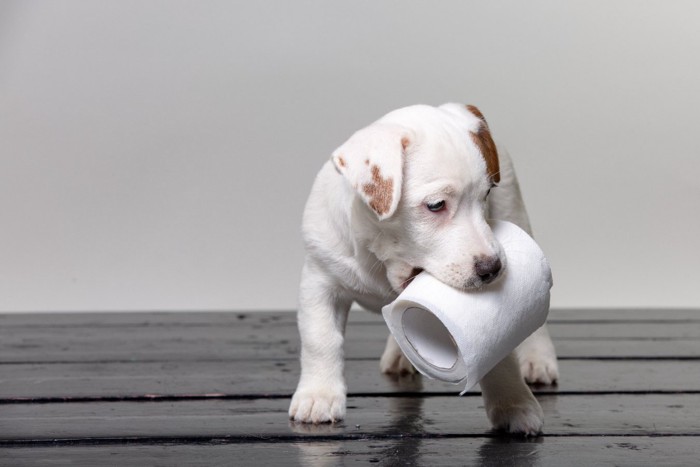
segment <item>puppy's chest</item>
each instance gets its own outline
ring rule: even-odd
[[[394,300],[397,296],[386,278],[386,273],[382,267],[381,272],[377,273],[364,275],[359,281],[351,281],[352,283],[346,283],[346,286],[350,293],[354,301],[361,305],[362,307],[375,312],[381,312],[381,308]]]
[[[361,306],[366,309],[373,312],[380,313],[382,308],[386,305],[392,302],[397,296],[393,293],[383,295],[377,294],[361,294],[359,293],[354,296],[354,301]]]

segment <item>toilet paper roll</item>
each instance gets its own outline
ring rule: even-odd
[[[514,224],[503,221],[490,221],[494,235],[503,247],[506,258],[506,266],[498,280],[477,290],[460,291],[445,284],[425,272],[419,274],[393,302],[382,309],[382,314],[398,344],[416,369],[428,377],[466,386],[463,393],[473,388],[491,369],[545,322],[548,313],[552,280],[550,267],[541,249],[529,235]]]

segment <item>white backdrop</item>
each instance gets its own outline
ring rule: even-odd
[[[309,1],[212,2],[138,1],[0,2],[0,311],[93,310],[294,309],[302,252],[298,227],[305,198],[318,168],[353,131],[395,108],[416,103],[465,102],[481,107],[495,135],[513,154],[539,243],[550,258],[555,276],[554,307],[700,307],[699,255],[700,221],[700,117],[700,3],[691,1],[567,1],[503,2]]]

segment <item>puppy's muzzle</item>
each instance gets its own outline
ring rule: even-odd
[[[485,256],[480,256],[475,259],[474,269],[477,276],[479,277],[483,284],[487,284],[493,282],[498,276],[503,267],[500,258],[497,256]]]

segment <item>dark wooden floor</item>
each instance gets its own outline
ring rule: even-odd
[[[700,311],[657,310],[577,311],[569,310],[550,313],[550,329],[560,355],[562,378],[558,387],[535,388],[546,415],[545,433],[537,439],[506,438],[490,431],[478,393],[457,397],[460,388],[416,377],[390,378],[379,374],[377,360],[388,332],[378,317],[362,312],[353,313],[348,329],[346,374],[349,387],[347,420],[337,425],[306,426],[289,423],[286,410],[298,376],[298,340],[293,313],[191,313],[0,315],[0,465],[230,465],[283,466],[382,465],[515,465],[536,466],[623,465],[700,465]]]

